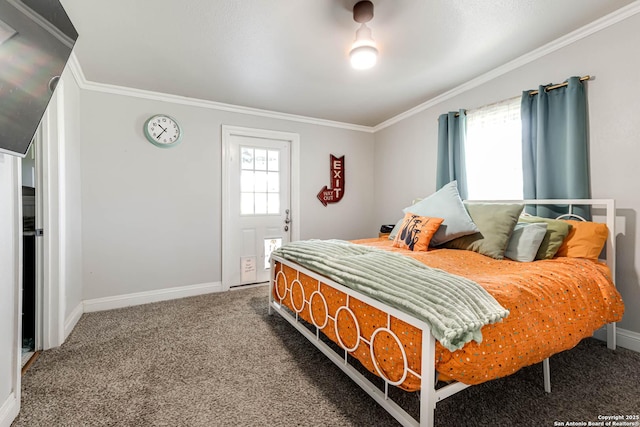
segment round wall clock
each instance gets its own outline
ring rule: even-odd
[[[180,142],[182,134],[181,129],[176,120],[166,115],[160,114],[151,117],[144,123],[144,133],[149,142],[159,147],[164,148],[175,146]]]

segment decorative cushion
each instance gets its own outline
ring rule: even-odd
[[[400,218],[395,225],[389,235],[389,240],[394,240],[396,236],[398,231],[404,220],[404,216],[403,218]]]
[[[603,249],[609,234],[607,224],[590,222],[570,220],[561,220],[569,223],[572,227],[555,256],[582,258],[597,259]]]
[[[428,197],[419,201],[413,205],[402,210],[405,214],[409,212],[421,216],[440,218],[444,219],[442,224],[431,240],[430,246],[437,246],[461,236],[472,234],[477,232],[478,228],[469,215],[460,197],[457,187],[457,182],[453,181],[444,186],[439,190]],[[396,234],[392,231],[390,238]],[[397,226],[393,231],[397,231]]]
[[[547,231],[535,257],[536,260],[547,259],[553,258],[567,236],[572,226],[566,221],[544,218],[536,216],[522,216],[518,222],[535,223],[543,222],[547,224]]]
[[[457,238],[444,244],[445,248],[469,250],[497,259],[503,259],[509,240],[524,206],[521,204],[503,204],[491,203],[487,204],[479,203],[464,203],[473,221],[479,229],[478,233]]]
[[[541,243],[546,234],[547,228],[547,223],[533,223],[529,224],[517,223],[510,238],[504,256],[515,261],[524,262],[530,262],[534,260]]]
[[[410,213],[406,213],[393,243],[394,247],[404,248],[413,251],[427,251],[429,243],[443,221],[443,218],[436,218],[420,216]]]

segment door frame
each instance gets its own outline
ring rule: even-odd
[[[229,282],[228,266],[230,262],[228,252],[223,249],[235,241],[231,238],[230,231],[227,226],[230,220],[229,187],[230,183],[229,170],[231,136],[251,137],[267,139],[273,139],[289,141],[291,145],[290,156],[290,196],[291,228],[290,241],[300,240],[300,171],[299,164],[300,136],[296,133],[260,129],[226,125],[222,125],[221,133],[222,147],[222,165],[221,169],[222,175],[222,229],[221,252],[222,256],[221,273],[222,288],[224,292],[230,289]]]
[[[65,330],[65,313],[66,309],[65,296],[66,271],[65,266],[67,249],[65,239],[66,204],[64,179],[66,174],[65,151],[65,121],[64,98],[64,82],[60,80],[39,127],[40,137],[36,139],[36,175],[40,174],[41,189],[39,198],[41,203],[40,216],[38,227],[43,229],[40,245],[41,264],[36,283],[41,301],[39,308],[41,317],[40,324],[41,332],[38,339],[43,350],[60,346],[65,340],[68,334]]]
[[[76,323],[66,325],[65,318],[66,305],[65,296],[66,270],[65,266],[67,250],[65,238],[66,204],[65,179],[66,175],[64,81],[60,80],[39,125],[32,142],[35,146],[36,204],[36,228],[43,229],[43,235],[36,240],[36,350],[45,350],[61,346]],[[20,187],[22,182],[20,175]]]

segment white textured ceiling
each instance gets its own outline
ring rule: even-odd
[[[378,64],[371,70],[357,71],[349,67],[348,52],[358,26],[352,18],[352,0],[61,0],[80,36],[75,51],[86,80],[260,109],[370,126],[378,124],[633,2],[626,0],[373,0],[375,17],[369,24],[380,51]]]

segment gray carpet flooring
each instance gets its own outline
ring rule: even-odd
[[[23,377],[21,413],[12,426],[395,426],[397,422],[278,315],[267,316],[267,287],[258,287],[218,294],[213,294],[109,311],[84,314],[63,346],[44,352]],[[551,362],[553,393],[543,392],[541,364],[526,368],[509,377],[469,388],[438,404],[436,412],[436,426],[558,426],[557,422],[596,422],[600,415],[640,416],[640,354],[621,348],[611,352],[601,341],[586,339],[570,351],[553,356]],[[416,413],[418,401],[414,394],[398,392],[399,398],[411,413]]]

